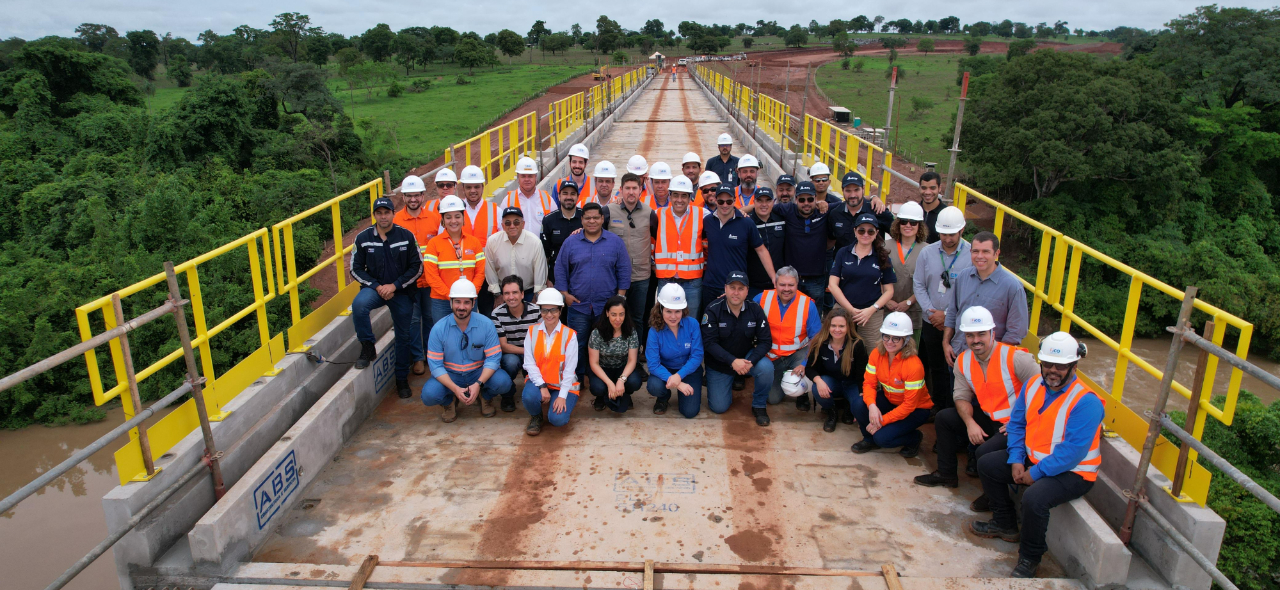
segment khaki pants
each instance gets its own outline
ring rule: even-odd
[[[863,341],[868,353],[879,345],[881,340],[881,335],[880,330],[883,322],[884,314],[884,310],[882,309],[874,312],[865,324],[856,326],[857,333]]]

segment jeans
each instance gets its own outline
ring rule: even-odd
[[[430,303],[433,323],[437,323],[452,314],[451,300],[447,299],[435,299],[433,298]]]
[[[434,324],[431,306],[431,292],[429,287],[418,287],[415,295],[412,296],[413,302],[410,330],[411,335],[417,335],[412,339],[410,349],[413,361],[424,361],[426,345],[428,341],[430,331]]]
[[[1045,538],[1052,508],[1071,501],[1084,495],[1091,489],[1094,483],[1069,470],[1056,476],[1039,478],[1024,491],[1021,502],[1022,518],[1020,556],[1038,563],[1047,549]],[[1010,492],[1010,485],[1014,483],[1006,449],[985,454],[978,462],[978,469],[984,492],[990,503],[996,525],[1006,528],[1017,528],[1017,518]]]
[[[851,410],[858,423],[864,438],[870,440],[881,448],[893,448],[919,443],[924,435],[917,429],[927,421],[930,411],[926,409],[916,409],[903,419],[884,425],[872,435],[867,429],[869,422],[869,408],[860,394],[849,399]],[[876,405],[883,415],[897,407],[890,403],[883,391],[877,391]]]
[[[569,394],[565,400],[566,404],[564,412],[557,412],[550,409],[559,395],[559,389],[550,389],[551,399],[547,404],[548,408],[548,422],[553,426],[565,426],[568,422],[578,400],[579,395]],[[522,404],[531,416],[541,416],[543,403],[540,389],[531,380],[527,380],[522,391]]]
[[[638,370],[629,374],[623,385],[624,393],[616,399],[608,399],[608,385],[593,372],[588,372],[589,391],[598,399],[604,397],[606,406],[615,412],[624,413],[632,407],[632,394],[639,390],[642,384]],[[620,375],[624,367],[613,368],[601,367],[614,383]]]
[[[510,353],[502,353],[500,361],[501,370],[506,373],[513,383],[518,374],[522,369],[524,356]],[[514,395],[514,391],[510,391],[504,394],[504,397],[512,398]]]
[[[772,360],[773,368],[773,374],[772,385],[767,398],[768,404],[775,405],[781,402],[785,397],[781,384],[784,373],[801,365],[807,357],[809,350],[807,346],[787,356]],[[753,397],[753,407],[766,407],[762,404],[758,405]]]
[[[823,312],[825,308],[824,299],[830,276],[824,275],[812,277],[801,277],[798,284],[798,290],[811,298],[819,309],[819,312]]]
[[[646,279],[632,281],[626,295],[626,305],[628,313],[632,320],[639,336],[639,342],[645,342],[645,334],[644,329],[648,318],[646,305],[650,280]],[[580,362],[586,360],[586,357],[580,357]],[[584,333],[589,336],[590,330]]]
[[[563,322],[577,333],[577,339],[579,347],[579,354],[576,372],[580,379],[587,373],[588,359],[587,347],[592,328],[600,316],[597,314],[580,312],[571,307],[567,307]]]
[[[967,427],[955,408],[946,408],[937,413],[935,419],[935,427],[937,443],[937,472],[941,477],[956,478],[958,462],[956,455],[960,449],[974,450],[976,460],[993,451],[1004,450],[1007,446],[1007,436],[999,431],[1001,424],[993,420],[978,408],[975,402],[973,413],[973,419],[989,437],[983,444],[975,446],[969,441]]]
[[[396,368],[395,373],[397,381],[407,380],[411,364],[413,363],[412,344],[414,333],[412,327],[412,318],[415,295],[412,291],[407,293],[401,292],[397,293],[389,300],[383,299],[374,288],[362,287],[352,302],[352,320],[358,341],[372,343],[376,342],[370,319],[370,312],[385,305],[391,312],[395,337]]]
[[[829,376],[824,375],[817,378],[827,385],[830,391],[830,397],[824,398],[817,394],[816,383],[813,392],[813,396],[819,406],[825,410],[834,408],[839,409],[845,407],[837,403],[842,401],[845,403],[850,400],[861,396],[861,384],[856,382],[851,383],[843,386],[835,379]]]
[[[728,410],[733,399],[732,386],[735,377],[740,376],[735,372],[724,373],[707,367],[706,374],[706,380],[708,405],[712,412],[719,414]],[[747,375],[753,378],[752,403],[752,408],[765,408],[769,393],[772,386],[774,371],[774,365],[768,358],[764,358],[754,363]]]
[[[701,317],[701,310],[700,305],[705,299],[703,292],[702,282],[702,278],[686,279],[660,279],[658,281],[658,287],[659,293],[665,285],[672,283],[678,284],[683,288],[690,315],[698,319]]]
[[[951,367],[947,364],[943,347],[943,332],[935,327],[925,319],[922,326],[919,356],[924,366],[928,390],[935,406],[939,410],[955,406],[952,397],[954,376]]]
[[[432,377],[424,384],[421,393],[421,398],[425,406],[444,405],[451,404],[457,397],[438,380]],[[480,396],[486,400],[491,400],[500,395],[508,393],[512,387],[512,382],[505,372],[498,369],[481,388]],[[476,382],[482,373],[483,368],[460,374],[451,371],[447,374],[457,386],[468,386]]]
[[[687,377],[683,378],[683,382],[693,387],[693,395],[686,395],[681,392],[677,399],[679,412],[686,418],[693,418],[697,416],[700,410],[703,369],[700,367]],[[661,401],[670,401],[671,391],[666,389],[666,381],[650,374],[647,384],[647,389],[649,393]]]

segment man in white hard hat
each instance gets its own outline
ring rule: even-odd
[[[640,180],[641,191],[640,198],[648,204],[651,200],[652,191],[649,182],[649,165],[647,161],[643,156],[636,154],[629,158],[626,168],[627,173],[636,175]]]
[[[439,200],[450,195],[457,195],[457,188],[458,180],[453,170],[449,168],[442,168],[436,174],[434,178],[434,182],[436,189],[436,198],[428,202],[426,208],[433,213],[438,213]]]
[[[524,212],[514,206],[503,210],[503,232],[491,236],[484,247],[486,286],[495,298],[500,297],[501,292],[499,286],[502,279],[511,275],[519,276],[527,287],[528,295],[531,298],[546,287],[547,275],[547,263],[542,245],[537,235],[525,229]]]
[[[736,170],[739,164],[739,158],[732,155],[733,139],[728,133],[721,133],[717,140],[718,154],[707,160],[704,170],[716,173],[723,183],[735,184],[737,180]]]
[[[668,205],[670,196],[670,185],[673,175],[670,166],[664,162],[656,162],[649,168],[649,173],[650,185],[653,189],[645,203],[654,210]]]
[[[828,166],[822,162],[816,162],[809,168],[809,179],[814,185],[819,197],[825,199],[828,194],[839,197],[830,191],[831,180],[831,172]]]
[[[1041,374],[1029,381],[1014,403],[1006,429],[1008,437],[1007,449],[988,453],[978,460],[978,471],[993,514],[990,521],[973,521],[969,531],[979,536],[1019,543],[1019,560],[1009,577],[1033,578],[1047,546],[1045,540],[1051,509],[1087,494],[1096,480],[1101,463],[1100,442],[1104,405],[1100,398],[1076,377],[1076,365],[1084,353],[1083,347],[1066,332],[1056,332],[1042,340],[1038,356]],[[1009,485],[1027,485],[1021,500],[1021,532]]]
[[[734,193],[737,199],[736,207],[745,213],[749,212],[752,206],[754,194],[756,189],[760,163],[752,154],[745,154],[740,158],[736,172],[738,180]]]
[[[399,189],[405,206],[394,215],[393,223],[408,230],[413,233],[419,247],[419,257],[423,256],[430,240],[439,233],[441,221],[439,214],[428,210],[424,207],[426,195],[425,185],[420,177],[410,174],[402,182]],[[425,373],[425,343],[432,325],[430,286],[424,273],[417,281],[410,332],[414,334],[411,346],[412,357],[414,361],[412,371],[416,376]]]
[[[683,157],[681,166],[683,175],[688,178],[691,184],[696,187],[698,184],[700,175],[702,174],[702,161],[699,155],[693,152],[688,152]]]
[[[500,368],[501,349],[497,332],[492,320],[473,311],[477,292],[473,283],[461,278],[450,286],[448,293],[452,313],[437,322],[432,331],[428,345],[428,365],[433,378],[424,384],[421,393],[423,404],[429,406],[443,406],[442,421],[450,423],[456,420],[459,403],[471,405],[480,400],[482,416],[493,417],[497,412],[492,400],[510,390],[512,386],[511,379]]]
[[[936,225],[940,241],[924,245],[918,257],[913,279],[915,296],[923,315],[920,357],[925,366],[926,380],[936,408],[940,411],[953,405],[951,396],[953,375],[943,345],[945,338],[945,321],[950,292],[959,273],[972,266],[969,243],[961,237],[966,227],[964,215],[957,207],[947,207],[940,214]]]
[[[981,304],[991,312],[995,323],[993,334],[998,341],[1016,346],[1020,345],[1029,329],[1029,311],[1025,289],[1017,276],[999,264],[1000,240],[994,233],[983,231],[974,236],[970,251],[972,266],[959,273],[950,292],[945,314],[944,349],[949,362],[953,362],[957,355],[967,349],[963,336],[955,331],[960,314],[971,306]]]
[[[553,186],[551,196],[559,204],[561,186],[566,181],[572,181],[578,189],[575,193],[575,197],[584,192],[590,192],[591,179],[587,174],[587,167],[589,160],[589,151],[583,143],[576,143],[569,148],[569,174],[558,180]]]
[[[542,229],[542,221],[544,217],[557,209],[556,203],[546,191],[537,188],[538,173],[536,162],[531,158],[523,157],[518,160],[516,167],[517,187],[513,193],[508,193],[501,204],[501,208],[518,207],[524,212],[526,226],[528,230],[536,235],[540,234]]]
[[[413,233],[393,223],[395,205],[389,197],[379,197],[373,204],[373,225],[359,233],[354,240],[350,269],[351,275],[361,287],[352,303],[352,322],[362,351],[354,367],[363,369],[376,358],[375,338],[369,317],[372,311],[385,305],[391,311],[396,343],[396,364],[395,373],[400,398],[407,398],[411,395],[408,383],[408,377],[412,360],[411,343],[415,334],[410,330],[418,278],[424,273],[419,249]]]
[[[945,207],[940,196],[942,190],[941,185],[941,176],[936,172],[931,170],[923,173],[919,179],[919,189],[921,197],[920,205],[925,212],[925,224],[929,230],[927,242],[933,243],[939,240],[936,230],[938,217]]]
[[[525,338],[524,365],[527,376],[522,394],[522,401],[531,418],[526,430],[528,436],[537,436],[542,430],[544,404],[550,404],[547,420],[551,425],[559,427],[567,424],[579,397],[579,384],[577,373],[579,345],[576,331],[565,325],[561,319],[565,302],[562,294],[553,289],[546,289],[537,298],[542,321],[530,328]]]
[[[935,419],[938,462],[935,472],[915,477],[915,484],[929,487],[942,486],[954,488],[958,486],[956,453],[962,449],[968,449],[967,476],[976,477],[978,459],[990,452],[1006,449],[1006,425],[1011,414],[1011,409],[1024,385],[1040,374],[1040,369],[1031,353],[1024,349],[996,341],[993,335],[994,321],[986,307],[974,306],[965,310],[961,317],[960,326],[969,348],[958,357],[955,370],[954,406],[938,412]],[[982,496],[970,505],[976,513],[990,510],[986,497]]]
[[[499,232],[501,228],[500,209],[495,204],[484,197],[484,189],[486,181],[483,171],[477,166],[472,165],[464,168],[459,179],[464,203],[463,233],[476,238],[483,244],[487,241],[488,237]]]
[[[722,183],[721,178],[714,172],[708,171],[704,171],[699,177],[698,181],[695,185],[698,192],[691,197],[691,205],[710,209],[715,207],[715,196],[719,189]]]
[[[688,303],[691,315],[696,318],[701,309],[702,279],[706,262],[704,224],[707,211],[700,207],[691,205],[683,192],[673,192],[668,206],[654,212],[650,226],[651,238],[650,252],[654,262],[654,273],[657,278],[659,291],[667,284],[674,283],[681,286]]]
[[[615,166],[607,160],[602,160],[594,167],[591,186],[579,191],[578,203],[580,207],[588,203],[597,203],[603,206],[611,203],[617,194],[616,189],[617,172]]]

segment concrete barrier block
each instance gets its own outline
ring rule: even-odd
[[[1109,526],[1082,497],[1052,509],[1047,541],[1050,552],[1063,566],[1067,573],[1080,580],[1088,588],[1100,589],[1123,588],[1127,579],[1132,554],[1120,541]]]

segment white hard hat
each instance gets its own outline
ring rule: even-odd
[[[537,164],[532,158],[526,157],[521,157],[517,162],[515,170],[517,174],[537,174]]]
[[[672,172],[670,166],[664,162],[655,162],[649,169],[651,179],[658,180],[668,180],[672,179]]]
[[[585,159],[589,159],[589,152],[587,147],[581,143],[576,143],[569,148],[568,155],[575,157],[580,157]]]
[[[781,381],[782,392],[789,397],[798,397],[808,392],[809,388],[809,382],[803,377],[789,370],[783,373]]]
[[[693,187],[691,181],[686,177],[684,175],[673,178],[669,187],[669,190],[673,192],[692,193],[693,191]]]
[[[717,142],[718,145],[732,145],[733,141],[732,137],[728,133],[723,133],[718,136]]]
[[[646,159],[642,156],[637,154],[630,157],[626,167],[627,172],[632,174],[643,175],[648,171],[649,167]]]
[[[617,178],[616,170],[613,164],[606,160],[602,160],[595,165],[593,177],[602,178]]]
[[[459,279],[450,286],[449,299],[460,298],[458,299],[477,298],[477,291],[475,285],[470,281],[466,279]]]
[[[460,183],[465,184],[485,184],[485,176],[483,170],[477,166],[473,165],[469,165],[464,168],[461,173]]]
[[[684,309],[688,306],[684,289],[679,284],[673,283],[668,283],[661,288],[657,294],[656,299],[659,304],[668,309]]]
[[[457,182],[457,178],[454,172],[448,168],[443,168],[435,174],[434,182],[438,183],[445,182]]]
[[[699,187],[701,187],[720,183],[720,178],[715,172],[709,171],[704,171],[699,177]]]
[[[995,322],[989,310],[981,306],[971,306],[962,313],[959,328],[961,332],[985,332],[995,329]]]
[[[425,191],[425,187],[424,183],[420,177],[415,175],[410,175],[405,177],[400,186],[400,193],[412,193],[423,192]]]
[[[442,198],[439,203],[438,212],[442,215],[449,212],[460,212],[465,211],[465,205],[461,198],[460,198],[455,195],[449,195]]]
[[[936,226],[937,232],[941,234],[953,234],[962,232],[966,226],[966,222],[963,212],[955,206],[948,206],[941,211],[937,219]]]
[[[743,168],[750,167],[759,168],[760,166],[759,162],[753,155],[749,154],[745,154],[739,159],[738,168]]]
[[[540,306],[545,305],[550,305],[563,307],[565,303],[563,296],[557,289],[547,288],[541,291],[537,298],[536,304]]]
[[[1058,364],[1065,364],[1075,362],[1081,358],[1084,347],[1068,333],[1060,331],[1049,335],[1041,340],[1041,347],[1037,357],[1040,361]]]
[[[688,163],[696,163],[701,164],[702,160],[698,154],[693,152],[689,152],[684,155],[682,161],[682,165]]]
[[[925,217],[922,207],[917,203],[913,201],[907,201],[900,207],[898,214],[898,218],[907,220],[924,221]]]
[[[911,337],[914,332],[912,320],[905,312],[892,312],[885,317],[880,330],[882,334],[893,336]]]
[[[821,162],[817,162],[812,165],[809,171],[809,175],[812,179],[813,176],[824,175],[830,176],[831,172],[827,165]]]

